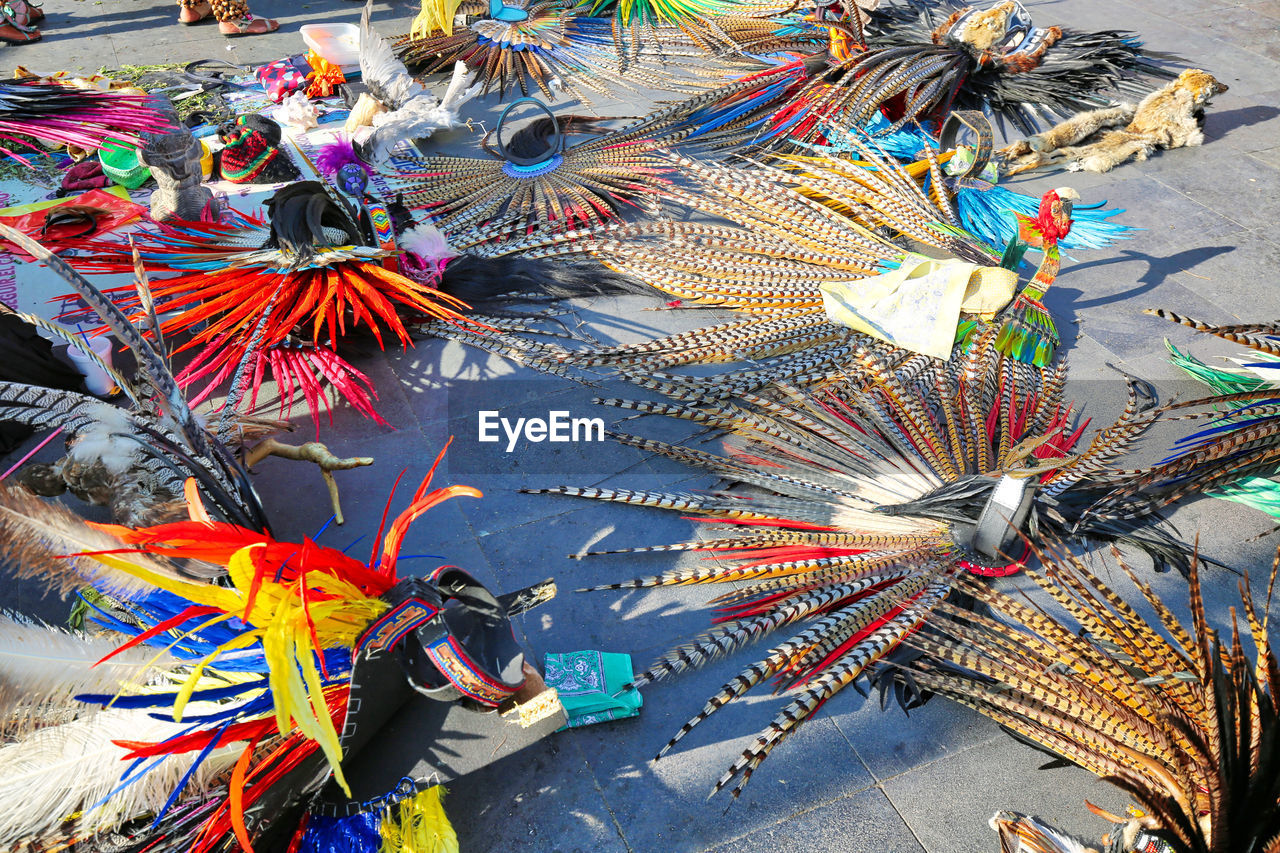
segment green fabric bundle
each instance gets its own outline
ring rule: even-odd
[[[560,654],[547,654],[545,662],[545,684],[556,689],[568,717],[566,728],[570,728],[637,716],[643,702],[639,691],[634,689],[621,692],[634,679],[630,656],[624,653],[607,653],[596,651],[579,651]]]

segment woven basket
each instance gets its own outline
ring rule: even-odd
[[[115,183],[129,189],[136,189],[151,177],[150,169],[139,162],[137,148],[108,143],[98,152],[104,174]]]

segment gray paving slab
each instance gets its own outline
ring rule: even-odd
[[[1250,157],[1274,169],[1280,169],[1280,147],[1270,147],[1259,151],[1251,152]]]
[[[877,689],[870,688],[865,698],[848,689],[823,708],[853,745],[863,763],[879,782],[943,757],[1004,736],[993,722],[978,714],[945,702],[933,700],[908,712],[899,707],[891,694],[883,699]]]
[[[690,698],[708,696],[729,675],[706,672],[665,689],[646,688],[646,708],[639,725],[615,724],[620,731],[583,729],[573,733],[587,755],[626,840],[633,849],[693,851],[718,846],[738,836],[788,823],[801,813],[868,788],[873,780],[846,739],[830,720],[820,716],[801,728],[792,738],[778,746],[737,801],[724,794],[708,799],[714,779],[742,753],[782,703],[765,697],[732,704],[713,715],[658,762],[649,760],[701,702],[690,702]],[[651,713],[680,705],[681,713]]]
[[[628,853],[635,849],[626,844],[608,807],[600,793],[596,779],[578,747],[567,737],[555,736],[451,783],[445,804],[462,850],[478,853],[503,853],[517,849],[547,853]]]
[[[1006,737],[975,745],[884,781],[882,787],[894,809],[900,814],[923,847],[931,853],[965,853],[997,849],[994,832],[986,825],[990,815],[1001,808],[1044,816],[1061,829],[1084,838],[1098,839],[1108,826],[1085,809],[1084,799],[1106,808],[1124,810],[1125,796],[1078,767],[1037,770],[1050,759],[1044,754]]]
[[[907,853],[924,849],[900,821],[882,792],[871,789],[816,808],[781,824],[738,838],[727,844],[714,848],[714,853],[842,853],[853,848],[882,851],[886,853]]]

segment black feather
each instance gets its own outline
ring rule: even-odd
[[[341,230],[348,236],[346,242],[358,242],[359,229],[348,213],[331,198],[324,185],[316,181],[301,181],[282,188],[267,202],[271,223],[271,236],[265,246],[278,248],[301,258],[309,257],[315,246],[335,245],[325,235],[325,228]]]
[[[508,304],[523,301],[540,301],[628,293],[653,296],[655,292],[652,287],[596,264],[574,264],[511,256],[492,258],[464,255],[453,260],[445,267],[439,289],[462,300],[475,308]]]

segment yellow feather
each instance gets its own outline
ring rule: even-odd
[[[452,35],[454,18],[458,8],[461,4],[461,0],[422,0],[420,11],[412,23],[411,34],[413,38],[424,38],[434,33],[439,32],[445,35]]]
[[[144,581],[156,587],[187,599],[195,603],[233,612],[240,600],[235,591],[205,583],[195,583],[171,578],[146,569],[109,554],[94,554],[93,559],[108,567]]]
[[[260,632],[254,631],[244,633],[220,646],[194,666],[185,680],[175,699],[173,710],[173,718],[175,722],[181,722],[185,708],[195,690],[198,686],[209,664],[217,657],[225,652],[245,648],[255,643]],[[231,618],[227,615],[220,615],[204,623],[189,633],[195,633],[216,623]]]
[[[443,787],[438,785],[408,798],[389,808],[381,824],[382,843],[378,853],[458,853],[459,849],[456,835],[442,806]]]

